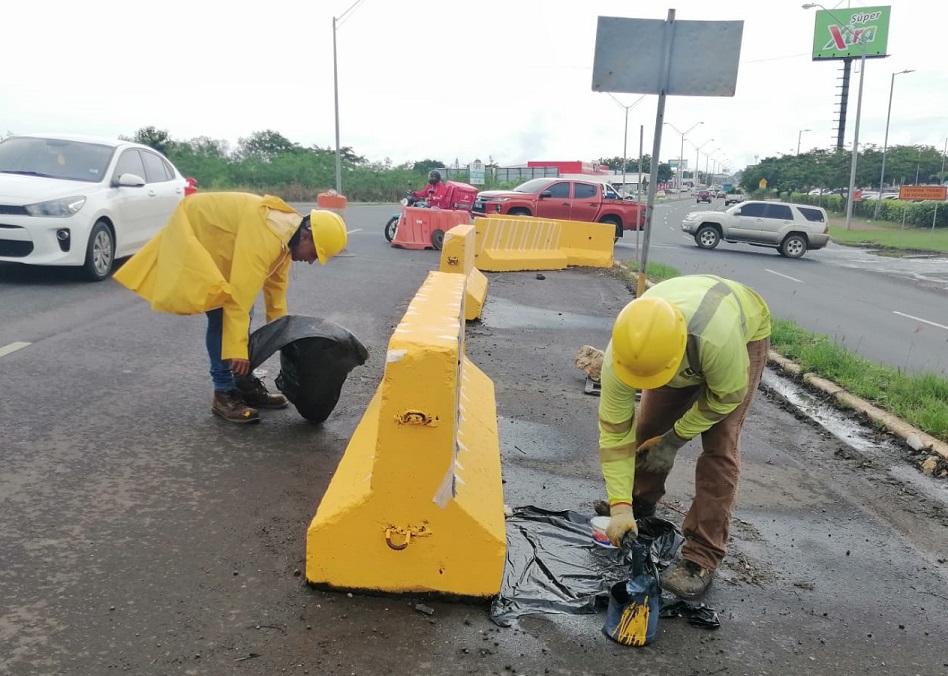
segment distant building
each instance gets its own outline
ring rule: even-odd
[[[562,174],[606,175],[611,173],[611,169],[605,165],[594,162],[574,161],[535,161],[527,162],[527,168],[555,167]]]

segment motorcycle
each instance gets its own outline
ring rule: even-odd
[[[402,212],[393,215],[385,225],[384,232],[386,238],[388,242],[392,242],[396,235],[398,224],[403,214]],[[413,193],[409,191],[406,195],[400,202],[404,207],[426,208],[430,208],[428,202],[421,198],[415,197]]]

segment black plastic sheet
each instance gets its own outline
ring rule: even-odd
[[[326,319],[295,315],[285,315],[251,333],[249,346],[251,369],[256,368],[279,349],[281,370],[275,380],[276,386],[296,408],[300,415],[311,422],[320,423],[326,420],[338,402],[344,382],[354,367],[365,363],[368,353],[362,343],[347,329]]]
[[[600,546],[592,538],[591,516],[571,511],[555,512],[529,506],[516,508],[506,522],[507,544],[507,559],[500,593],[491,604],[491,620],[501,626],[509,626],[514,619],[527,614],[587,614],[597,612],[608,604],[608,595],[613,584],[628,579],[631,574],[631,560],[628,550]],[[649,559],[646,564],[652,567],[655,574],[669,565],[684,540],[676,525],[657,517],[638,519],[639,540],[649,545]]]

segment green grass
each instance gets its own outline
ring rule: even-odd
[[[772,322],[772,349],[799,364],[805,372],[812,373],[836,383],[852,394],[868,401],[902,419],[926,433],[948,443],[948,379],[932,374],[912,375],[895,368],[869,361],[849,351],[832,340],[830,336],[811,333],[789,320],[774,318]],[[674,268],[660,263],[649,263],[647,275],[652,283],[679,276],[680,272]],[[625,265],[630,269],[627,275],[632,282],[636,281],[637,261],[625,261]]]
[[[648,262],[647,266],[646,275],[651,281],[657,282],[680,276],[681,272],[675,268],[661,263]],[[633,260],[621,262],[629,269],[628,275],[632,281],[636,281],[639,268],[639,262]]]
[[[833,381],[851,393],[875,404],[936,438],[948,442],[948,379],[931,374],[911,375],[892,367],[874,363],[850,352],[832,341],[829,336],[810,333],[788,320],[774,319],[771,341],[774,350],[800,364],[805,372],[811,372]]]
[[[833,240],[840,244],[860,245],[865,244],[895,249],[941,252],[948,252],[948,230],[940,228],[933,231],[920,229],[908,226],[903,230],[900,224],[878,221],[870,224],[882,229],[875,230],[847,230],[841,226],[830,225],[830,235]]]

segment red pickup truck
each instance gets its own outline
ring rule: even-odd
[[[496,214],[532,216],[553,219],[608,223],[616,225],[616,238],[623,236],[625,230],[643,229],[645,223],[646,205],[623,199],[610,185],[599,182],[560,178],[539,178],[530,180],[511,190],[495,190],[478,192],[473,209],[473,216]]]

